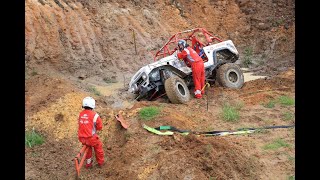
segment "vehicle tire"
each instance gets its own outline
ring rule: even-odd
[[[217,71],[217,79],[218,83],[224,87],[238,89],[242,87],[244,83],[244,78],[243,73],[239,66],[237,64],[231,63],[227,63],[220,66]]]
[[[167,96],[171,102],[171,103],[178,104],[182,104],[188,102],[190,99],[190,92],[185,82],[180,78],[176,76],[173,76],[165,80],[165,89]]]

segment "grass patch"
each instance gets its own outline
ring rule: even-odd
[[[244,59],[243,64],[247,67],[252,64],[252,53],[253,51],[251,47],[246,47],[244,51]]]
[[[95,88],[97,87],[91,86],[89,87],[89,91],[98,96],[101,96],[101,93]]]
[[[293,157],[289,155],[288,156],[288,160],[292,162],[295,162],[295,157]]]
[[[103,81],[107,83],[117,83],[118,81],[114,78],[106,77],[102,79],[104,80]]]
[[[264,146],[263,145],[263,149],[268,150],[273,150],[278,149],[282,147],[288,147],[291,145],[285,142],[285,141],[281,139],[278,139],[276,140],[271,143]]]
[[[34,69],[31,73],[31,77],[32,76],[38,75],[38,74]]]
[[[293,120],[295,117],[295,115],[291,112],[286,112],[282,115],[283,117],[281,118],[285,121]]]
[[[157,116],[160,112],[160,109],[158,107],[152,106],[148,106],[150,107],[146,107],[142,108],[139,112],[139,115],[140,119],[145,120],[151,120]]]
[[[290,177],[289,175],[288,180],[295,180],[295,176],[293,175],[291,176]]]
[[[36,132],[35,132],[34,128],[32,131],[26,132],[25,133],[25,145],[31,148],[37,145],[42,145],[40,144],[44,143],[44,140],[42,136]]]
[[[273,28],[274,27],[277,27],[283,25],[284,23],[284,19],[278,18],[280,19],[277,19],[275,18],[272,23]]]
[[[240,110],[236,107],[232,106],[228,104],[224,104],[222,110],[222,117],[225,121],[229,121],[234,122],[238,120],[240,116],[239,115],[239,111],[237,110]]]
[[[278,99],[278,100],[281,105],[290,106],[295,104],[295,102],[294,98],[286,96],[280,96]]]
[[[274,108],[276,103],[276,101],[274,100],[270,100],[270,101],[262,105],[265,107],[268,108]]]

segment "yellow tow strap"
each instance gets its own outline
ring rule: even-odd
[[[203,91],[204,90],[206,86],[210,87],[210,84],[208,83],[206,83],[204,87],[203,87],[201,91]]]

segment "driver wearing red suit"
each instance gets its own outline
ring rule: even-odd
[[[204,94],[203,88],[205,84],[205,76],[204,63],[202,59],[197,53],[197,52],[190,47],[188,45],[185,40],[179,40],[178,44],[178,48],[180,52],[180,53],[177,54],[178,59],[184,61],[188,67],[191,67],[192,71],[192,75],[195,88],[194,89],[195,98],[202,98],[202,94]]]

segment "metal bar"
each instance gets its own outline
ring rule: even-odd
[[[81,161],[79,167],[79,174],[81,169],[81,168],[84,162],[86,155],[88,151],[89,147],[87,146],[81,159]]]
[[[157,91],[155,89],[155,91],[149,99],[150,101],[154,95],[155,95]]]
[[[155,98],[155,100],[167,94],[165,93],[161,95],[159,95],[159,96]]]
[[[80,172],[78,164],[78,158],[74,158],[76,171],[77,173],[77,177],[79,177]]]
[[[85,158],[85,154],[86,155],[88,150],[88,146],[84,145],[81,149],[80,151],[74,159],[75,163],[76,173],[77,171],[77,177],[79,177],[81,167]],[[83,157],[82,155],[82,159],[81,156],[81,155],[84,151]],[[79,159],[81,159],[80,165],[79,164]]]
[[[85,150],[87,146],[85,144],[81,149],[79,153],[77,154],[76,158],[80,159],[82,152],[84,152],[84,150]]]

